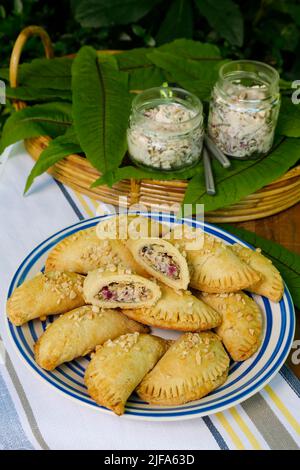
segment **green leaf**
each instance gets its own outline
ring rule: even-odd
[[[158,44],[162,44],[172,40],[176,38],[188,38],[192,37],[193,33],[193,18],[192,5],[191,0],[173,0],[162,23],[161,24],[156,37],[156,41]]]
[[[244,29],[243,18],[239,6],[231,0],[194,0],[199,11],[207,20],[210,26],[216,31],[232,45],[243,46]]]
[[[283,97],[280,110],[276,132],[283,135],[290,137],[300,137],[300,104],[293,104],[291,99]]]
[[[222,57],[219,48],[215,45],[208,43],[204,43],[199,41],[195,41],[191,39],[177,39],[173,41],[158,48],[159,52],[165,52],[180,56],[184,58],[196,60],[201,60],[205,59],[213,61],[222,59]]]
[[[129,74],[129,90],[142,90],[153,87],[160,86],[166,79],[164,72],[158,68],[148,59],[147,55],[150,49],[144,48],[134,49],[116,55],[115,57],[118,63],[119,70]]]
[[[207,99],[218,76],[218,70],[223,61],[218,60],[211,60],[205,57],[201,60],[195,61],[190,59],[180,58],[180,61],[177,55],[156,50],[148,54],[148,58],[157,66],[161,68],[170,74],[170,79],[189,91],[196,94],[201,99]]]
[[[297,307],[300,308],[300,257],[299,255],[288,250],[286,248],[279,244],[259,236],[252,232],[226,224],[217,224],[222,228],[241,238],[243,240],[249,243],[255,247],[261,248],[264,254],[270,259],[280,272],[290,291],[294,302]]]
[[[126,166],[112,170],[107,172],[98,179],[91,186],[94,187],[105,184],[111,186],[121,180],[135,178],[133,179],[139,180],[144,179],[169,180],[188,179],[195,175],[197,172],[201,171],[202,165],[200,164],[196,166],[189,169],[180,170],[174,171],[170,171],[163,173],[159,170],[155,171],[143,169],[132,166]]]
[[[118,167],[122,160],[127,147],[126,138],[126,133],[130,110],[131,98],[127,90],[128,84],[128,75],[118,71],[116,59],[111,56],[104,60],[98,60],[96,51],[88,46],[83,46],[74,60],[72,71],[73,111],[74,123],[80,144],[88,159],[93,166],[102,172]]]
[[[240,161],[232,159],[230,169],[224,169],[219,163],[214,160],[212,162],[213,170],[215,178],[217,193],[214,197],[206,194],[204,178],[204,170],[193,177],[189,183],[185,196],[184,203],[189,204],[193,204],[200,203],[205,205],[205,211],[212,211],[235,203],[273,181],[281,176],[291,167],[297,162],[300,156],[300,139],[288,138],[283,138],[281,142],[267,155],[262,156],[256,159],[252,159]]]
[[[0,154],[8,146],[20,140],[40,136],[48,136],[55,137],[64,133],[71,124],[72,123],[71,112],[72,107],[70,103],[60,102],[35,105],[14,113],[9,117],[4,126],[0,146]]]
[[[79,0],[75,0],[74,4],[75,14],[75,19],[84,27],[91,27],[98,28],[106,26],[126,24],[134,23],[147,14],[159,0]]]
[[[20,85],[25,85],[34,88],[41,88],[61,90],[71,90],[71,68],[73,60],[72,58],[64,57],[63,58],[45,59],[47,58],[39,59],[35,59],[29,63],[25,63],[19,66],[18,77]],[[7,80],[9,80],[9,68],[0,68],[0,78]]]
[[[29,86],[21,86],[16,88],[12,88],[6,85],[6,97],[10,99],[15,99],[25,101],[37,102],[48,101],[62,100],[67,101],[72,101],[72,95],[71,90],[58,90],[43,88],[37,88]]]
[[[58,137],[54,139],[49,143],[48,147],[44,149],[39,158],[32,169],[30,174],[28,177],[24,191],[24,195],[27,192],[33,183],[34,179],[41,174],[46,171],[52,166],[67,156],[75,153],[79,153],[82,151],[78,141],[73,127],[71,126],[66,132],[65,134]]]

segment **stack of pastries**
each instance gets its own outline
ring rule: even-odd
[[[45,271],[17,288],[7,302],[7,314],[12,324],[21,325],[31,320],[56,315],[55,321],[49,324],[34,346],[35,360],[41,368],[52,370],[64,363],[86,355],[92,355],[85,373],[85,382],[89,394],[96,402],[120,415],[124,413],[126,402],[134,390],[144,401],[158,405],[178,405],[201,398],[224,383],[228,375],[230,357],[235,361],[244,361],[254,354],[260,346],[262,334],[262,316],[259,306],[243,290],[266,296],[274,302],[280,301],[284,288],[282,278],[272,263],[258,250],[254,251],[237,244],[229,247],[218,239],[199,230],[189,229],[179,237],[176,230],[155,222],[151,227],[151,236],[130,237],[130,222],[148,224],[150,220],[137,216],[128,219],[122,216],[113,218],[117,232],[117,238],[110,238],[109,230],[104,237],[102,224],[80,231],[66,238],[54,247],[46,260]],[[168,340],[151,334],[151,327],[183,332],[177,340]]]

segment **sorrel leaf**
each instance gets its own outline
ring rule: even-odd
[[[14,113],[9,117],[4,126],[0,146],[0,154],[9,145],[23,139],[41,136],[48,136],[55,137],[65,133],[67,128],[71,125],[72,121],[71,112],[72,105],[70,103],[62,102],[51,102],[53,103],[39,104],[35,105]]]
[[[105,59],[99,59],[95,50],[88,46],[83,46],[74,60],[72,72],[73,112],[75,129],[81,146],[91,164],[102,173],[119,166],[124,156],[127,147],[126,138],[126,133],[130,109],[131,97],[128,92],[128,75],[123,72],[119,72],[115,58],[111,56]]]
[[[25,194],[29,189],[33,183],[35,178],[40,175],[47,170],[52,166],[67,156],[76,153],[80,153],[81,149],[76,135],[73,127],[71,126],[64,135],[59,136],[51,141],[46,149],[44,149],[39,158],[32,169],[30,174],[28,177],[24,191]]]
[[[269,154],[256,159],[243,161],[231,160],[231,167],[227,169],[222,168],[219,163],[214,160],[212,163],[215,177],[217,192],[216,196],[210,196],[206,194],[204,178],[204,170],[196,174],[190,181],[185,196],[184,203],[191,204],[199,203],[205,205],[205,211],[212,211],[229,205],[237,202],[283,175],[286,171],[296,163],[300,155],[300,139],[288,138],[282,138],[281,142],[277,144]]]

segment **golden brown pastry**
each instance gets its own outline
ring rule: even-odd
[[[147,239],[129,240],[127,241],[127,245],[137,263],[151,275],[170,287],[177,289],[187,289],[189,281],[189,273],[187,263],[185,258],[175,246],[165,240],[157,238],[145,238]]]
[[[79,231],[64,239],[53,248],[49,254],[45,266],[45,271],[67,271],[85,274],[90,271],[100,267],[104,267],[108,268],[112,265],[120,263],[120,260],[116,252],[112,252],[112,247],[109,240],[100,240],[96,234],[96,227],[89,228]]]
[[[238,361],[244,361],[253,355],[260,346],[262,338],[262,315],[259,306],[248,296],[242,292],[237,293],[223,294],[202,294],[202,299],[209,305],[222,314],[223,320],[220,326],[215,329],[216,333],[221,337],[222,341],[233,360]]]
[[[275,302],[279,302],[283,296],[284,286],[282,278],[279,272],[272,263],[272,261],[263,255],[258,250],[254,251],[249,248],[241,246],[240,244],[234,244],[231,248],[238,257],[256,271],[261,274],[262,278],[258,283],[252,285],[247,288],[249,291],[266,297]]]
[[[48,272],[45,275],[41,273],[30,280],[26,281],[13,292],[7,303],[7,313],[11,322],[16,325],[21,325],[30,320],[37,318],[66,312],[70,310],[81,306],[85,304],[82,291],[83,287],[84,276],[75,273],[67,272]]]
[[[105,308],[121,308],[126,309],[138,307],[148,307],[156,303],[161,296],[161,292],[159,287],[156,283],[135,274],[123,274],[108,272],[103,272],[97,270],[89,272],[84,282],[84,296],[87,303],[99,306]]]
[[[118,257],[120,261],[116,265],[118,271],[124,269],[124,271],[130,271],[140,275],[144,277],[149,278],[150,276],[148,272],[144,269],[137,263],[132,254],[126,245],[124,241],[120,240],[109,240],[112,247],[113,251]]]
[[[181,336],[168,350],[156,365],[151,372],[146,375],[138,387],[137,392],[142,399],[152,404],[163,405],[179,405],[191,401],[199,399],[224,383],[228,375],[229,361],[229,357],[224,349],[220,340],[217,335],[211,332],[203,332],[201,333],[187,333]]]
[[[101,220],[97,226],[96,231],[99,238],[104,239],[119,240],[124,244],[129,238],[133,239],[153,237],[161,237],[170,231],[170,227],[151,218],[141,216],[137,214],[120,214]]]
[[[71,361],[75,358],[89,354],[98,345],[102,344],[109,339],[114,339],[119,336],[124,334],[137,332],[142,333],[148,333],[148,328],[134,321],[129,319],[121,313],[114,310],[101,309],[95,306],[83,306],[62,315],[47,327],[46,331],[42,334],[34,346],[35,358],[36,362],[43,368],[47,370],[52,370],[61,364],[65,362]]]
[[[217,327],[221,322],[222,318],[220,314],[196,297],[187,291],[175,291],[166,285],[160,284],[162,295],[156,304],[148,308],[142,308],[123,310],[128,317],[145,324],[161,328],[188,331],[206,330]]]
[[[190,285],[194,288],[201,291],[212,293],[235,292],[244,289],[260,281],[261,277],[252,267],[245,263],[226,245],[214,237],[205,234],[203,249],[195,251],[186,251],[188,264],[191,278]]]
[[[135,333],[122,336],[113,341],[109,341],[99,348],[91,360],[85,374],[85,383],[88,389],[90,396],[99,404],[110,409],[118,415],[123,414],[126,402],[132,393],[143,378],[154,366],[167,349],[168,343],[161,338],[155,336]]]

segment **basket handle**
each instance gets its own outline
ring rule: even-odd
[[[18,68],[22,51],[24,46],[30,36],[39,36],[41,39],[44,47],[46,58],[50,59],[53,58],[54,54],[52,43],[50,38],[47,32],[41,27],[32,25],[34,26],[29,26],[23,29],[18,36],[13,48],[10,60],[10,66],[9,73],[10,85],[13,89],[18,86]]]

